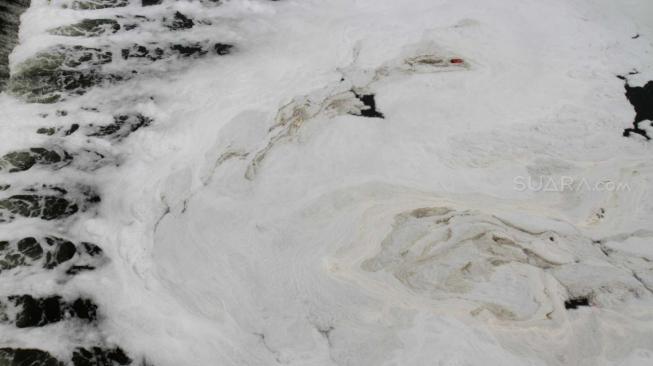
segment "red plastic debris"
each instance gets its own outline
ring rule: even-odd
[[[460,64],[464,63],[464,60],[460,58],[454,58],[450,60],[450,63],[455,64]]]

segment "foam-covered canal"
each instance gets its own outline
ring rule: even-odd
[[[653,2],[642,0],[618,3],[612,1],[432,0],[391,1],[369,0],[8,0],[0,4],[0,280],[0,366],[356,365],[649,365],[653,363],[653,205],[652,114]]]

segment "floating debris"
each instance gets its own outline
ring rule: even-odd
[[[649,127],[653,127],[653,81],[649,81],[642,87],[637,86],[637,87],[630,86],[626,78],[622,76],[620,78],[625,81],[625,95],[635,110],[635,115],[632,128],[626,128],[623,132],[623,136],[628,137],[633,133],[638,134],[648,140],[652,139],[647,130],[641,127],[641,123],[648,123]]]
[[[578,307],[585,306],[590,306],[589,298],[585,297],[579,297],[575,298],[569,299],[564,302],[565,309],[577,309]]]

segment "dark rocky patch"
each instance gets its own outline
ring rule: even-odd
[[[105,125],[90,124],[81,126],[75,122],[66,128],[62,127],[44,127],[37,129],[37,133],[51,136],[56,135],[63,137],[69,136],[78,131],[89,137],[97,137],[112,140],[121,140],[138,130],[151,124],[155,120],[139,113],[126,113],[113,116],[113,122]],[[81,149],[80,151],[69,153],[77,162],[82,156],[87,163],[86,165],[100,165],[99,161],[105,159],[105,155],[95,151]],[[88,162],[96,161],[94,164]]]
[[[30,266],[41,262],[44,252],[43,248],[35,238],[29,237],[14,241],[0,241],[0,272],[22,266]]]
[[[47,185],[43,185],[39,187],[34,187],[23,189],[23,194],[15,194],[5,198],[0,198],[0,222],[6,222],[11,221],[20,217],[29,218],[39,218],[43,220],[48,220],[64,219],[99,202],[101,198],[88,187],[82,186],[74,187],[72,192],[57,186]]]
[[[33,195],[14,195],[4,199],[0,199],[0,222],[5,222],[13,220],[18,216],[29,218],[40,218],[44,220],[50,220],[66,218],[74,214],[79,210],[78,205],[64,198],[55,196]]]
[[[194,44],[174,44],[170,46],[170,49],[176,52],[183,57],[200,56],[204,55],[208,53],[208,51],[205,46],[204,46],[199,43]]]
[[[131,114],[125,114],[114,116],[114,122],[110,124],[99,126],[89,125],[87,136],[92,137],[100,137],[120,140],[141,128],[149,126],[153,120],[139,113],[133,113]]]
[[[68,309],[68,314],[73,317],[91,322],[97,320],[97,312],[98,306],[89,299],[79,298],[67,305]]]
[[[70,164],[73,158],[69,153],[62,149],[57,148],[53,149],[48,149],[40,147],[39,147],[11,152],[3,156],[0,160],[0,172],[3,168],[8,170],[11,173],[16,172],[25,171],[36,165],[48,165],[55,169],[58,169]]]
[[[16,244],[18,251],[26,257],[32,260],[37,260],[41,258],[43,254],[43,250],[36,239],[32,237],[28,237],[20,240]]]
[[[83,242],[82,245],[84,248],[85,252],[94,257],[102,254],[102,249],[99,247],[91,243],[85,242]]]
[[[18,33],[20,21],[20,16],[30,5],[31,0],[3,0],[0,4],[0,91],[4,90],[7,81],[10,75],[8,61],[8,57],[16,45],[18,40]]]
[[[51,136],[61,132],[60,135],[64,136],[68,136],[72,134],[77,131],[80,127],[80,125],[76,123],[70,125],[67,129],[63,129],[63,127],[44,127],[40,128],[35,132],[38,134],[48,135]]]
[[[74,123],[64,132],[64,136],[68,136],[72,134],[78,130],[79,128],[79,124]]]
[[[0,348],[0,365],[5,366],[64,366],[64,364],[55,358],[48,352],[36,349],[8,348]]]
[[[162,3],[162,0],[142,0],[142,5],[143,7],[147,6],[151,6],[158,5]]]
[[[47,127],[42,127],[44,128],[39,128],[36,132],[38,133],[36,134],[41,134],[51,136],[55,134],[61,128]]]
[[[70,266],[66,272],[66,274],[70,275],[74,275],[84,271],[88,271],[93,270],[105,262],[102,251],[99,247],[93,244],[89,243],[81,243],[83,249],[78,249],[78,252],[82,253],[79,260],[76,261],[76,264]]]
[[[70,6],[72,9],[85,10],[90,10],[110,8],[121,7],[127,6],[129,4],[129,0],[74,0]]]
[[[85,171],[94,170],[116,161],[114,158],[107,158],[106,155],[96,151],[84,148],[78,150],[70,153],[58,147],[54,147],[50,149],[42,148],[34,148],[16,151],[7,154],[0,159],[0,171],[5,170],[11,173],[26,171],[35,166],[43,166],[53,170],[57,170],[68,166]],[[80,125],[73,125],[69,130],[63,131],[65,137]]]
[[[146,22],[154,22],[155,20],[142,15],[135,15],[126,17],[122,15],[117,15],[116,18],[121,20],[122,28],[126,31],[132,30],[139,27],[140,24]]]
[[[8,89],[12,94],[23,97],[29,102],[52,103],[59,101],[65,94],[82,95],[90,88],[109,80],[121,80],[119,76],[102,73],[102,65],[112,62],[112,52],[98,48],[91,48],[80,46],[74,46],[58,45],[41,52],[19,65],[16,71],[9,80]]]
[[[56,237],[46,237],[45,240],[50,249],[47,253],[43,267],[47,269],[52,269],[72,259],[75,255],[77,251],[77,247],[70,241]]]
[[[234,45],[221,43],[217,43],[212,46],[207,42],[193,42],[195,43],[161,45],[155,44],[139,45],[141,44],[134,44],[128,48],[121,49],[122,58],[126,60],[131,59],[140,59],[147,60],[152,62],[170,58],[175,56],[185,58],[195,58],[207,55],[212,49],[216,54],[221,55],[229,54]]]
[[[174,15],[172,19],[165,19],[164,17],[163,23],[168,29],[172,30],[191,29],[195,24],[193,20],[187,17],[178,11]]]
[[[123,350],[117,347],[112,349],[97,347],[93,347],[88,349],[84,348],[78,348],[73,352],[72,363],[75,366],[119,366],[129,365],[133,362],[125,353]]]
[[[217,43],[214,46],[214,51],[219,55],[225,55],[230,54],[232,49],[234,46],[229,44]]]
[[[585,297],[578,297],[576,298],[572,298],[565,301],[564,306],[565,304],[565,309],[577,309],[578,307],[585,306],[590,306],[589,298]]]
[[[51,323],[55,323],[61,321],[64,315],[61,308],[61,297],[55,296],[46,298],[36,299],[28,295],[23,295],[19,296],[9,296],[7,301],[16,307],[16,314],[14,319],[8,318],[9,323],[14,323],[16,327],[20,328],[44,326]]]
[[[375,96],[374,94],[358,94],[354,91],[354,95],[364,104],[365,108],[361,109],[360,114],[354,114],[359,115],[364,117],[377,118],[384,118],[384,115],[378,111],[377,111],[376,107]]]
[[[112,34],[118,32],[121,28],[120,24],[115,20],[111,19],[86,19],[74,24],[55,28],[48,31],[51,34],[72,37],[94,37],[106,34]]]
[[[61,266],[66,274],[73,275],[83,271],[93,270],[106,262],[101,249],[92,243],[83,242],[76,245],[71,241],[58,237],[51,236],[37,239],[33,237],[29,237],[16,240],[0,240],[0,272],[21,267],[40,268],[50,271]]]
[[[53,296],[41,298],[35,298],[30,295],[16,295],[7,297],[2,308],[9,309],[8,305],[13,307],[12,311],[7,311],[4,315],[5,322],[12,323],[19,328],[40,327],[73,318],[89,322],[94,322],[97,318],[97,306],[90,300],[81,298],[69,303],[64,300],[59,296]]]
[[[139,71],[116,73],[105,72],[104,65],[111,63],[114,55],[105,47],[94,48],[79,46],[57,45],[39,53],[17,66],[7,85],[7,89],[11,94],[21,97],[29,102],[46,103],[54,103],[63,99],[67,96],[84,95],[92,87],[128,79]],[[223,55],[229,52],[229,45],[221,44],[212,47],[208,42],[196,42],[185,44],[169,44],[161,46],[156,44],[134,45],[121,49],[121,55],[123,59],[139,59],[152,62],[174,57],[189,58],[195,58],[206,55],[213,48],[217,54]],[[52,132],[44,130],[45,134]]]
[[[631,87],[625,77],[619,77],[626,81],[625,86],[626,91],[625,94],[627,98],[635,110],[636,114],[634,119],[632,128],[628,128],[623,131],[623,136],[628,137],[633,133],[637,134],[643,137],[647,140],[651,139],[646,130],[641,128],[640,124],[646,121],[648,122],[650,127],[653,127],[653,81],[649,81],[642,87]]]
[[[70,362],[62,362],[54,357],[46,351],[35,349],[7,348],[0,348],[0,366],[62,366],[66,365],[79,366],[122,366],[131,365],[133,361],[126,354],[121,348],[117,347],[112,348],[100,346],[85,348],[79,347],[74,349]],[[147,366],[144,360],[141,366]]]
[[[162,48],[154,46],[149,48],[143,45],[134,44],[128,48],[121,49],[122,58],[126,60],[135,58],[140,59],[146,59],[152,61],[156,61],[162,59],[164,56],[165,52]]]
[[[74,265],[76,266],[71,266],[66,272],[66,274],[71,275],[75,275],[81,272],[86,271],[90,271],[96,268],[91,266],[85,265]]]

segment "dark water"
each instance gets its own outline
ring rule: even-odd
[[[144,44],[121,44],[117,53],[106,46],[106,36],[120,32],[135,32],[145,23],[158,21],[166,32],[179,32],[195,27],[198,21],[178,11],[170,11],[163,16],[112,15],[97,19],[92,10],[125,7],[129,0],[74,0],[66,6],[82,15],[77,22],[50,29],[48,33],[70,39],[70,43],[50,45],[16,66],[10,77],[7,58],[18,42],[19,15],[28,8],[31,0],[0,0],[0,88],[29,103],[50,103],[57,111],[39,114],[44,123],[32,132],[43,137],[42,144],[6,152],[0,158],[0,179],[19,178],[29,171],[49,172],[37,182],[0,184],[0,226],[12,222],[40,222],[40,228],[23,236],[0,237],[0,274],[2,280],[19,281],[35,274],[46,274],[58,283],[50,293],[31,293],[24,291],[0,294],[0,321],[5,327],[18,329],[27,334],[49,332],[52,324],[64,323],[82,333],[101,334],[103,323],[103,305],[97,303],[90,294],[58,290],[67,287],[82,271],[87,277],[112,260],[102,249],[105,243],[90,244],[85,239],[66,230],[72,223],[95,215],[103,200],[96,188],[78,180],[78,171],[91,172],[108,165],[119,166],[119,161],[107,147],[116,147],[136,131],[156,123],[153,118],[132,110],[138,102],[123,104],[120,112],[107,110],[100,102],[82,107],[86,114],[81,118],[56,127],[49,122],[76,112],[57,103],[78,97],[93,88],[106,87],[138,77],[157,76],[147,67],[154,63],[175,62],[190,68],[193,60],[203,57],[225,56],[237,50],[235,46],[217,39],[197,42],[156,42]],[[67,356],[53,355],[34,344],[27,347],[0,345],[0,366],[62,365],[85,366],[149,365],[143,356],[127,354],[113,342],[98,340],[87,345],[71,338]],[[116,59],[123,59],[127,65],[123,70],[106,69]],[[92,116],[95,112],[113,115],[112,122]],[[63,184],[50,182],[48,177],[58,177],[69,175]],[[142,6],[158,6],[161,0],[142,0]],[[89,47],[82,38],[98,39],[97,46]],[[68,143],[71,139],[85,143]]]
[[[365,107],[365,108],[360,111],[360,116],[374,118],[384,118],[383,114],[377,110],[377,108],[374,94],[358,94],[354,92],[355,97],[361,101]]]
[[[31,0],[2,0],[0,3],[0,91],[3,90],[9,77],[8,58],[9,55],[17,43],[18,39],[19,21],[20,15],[29,7]]]

